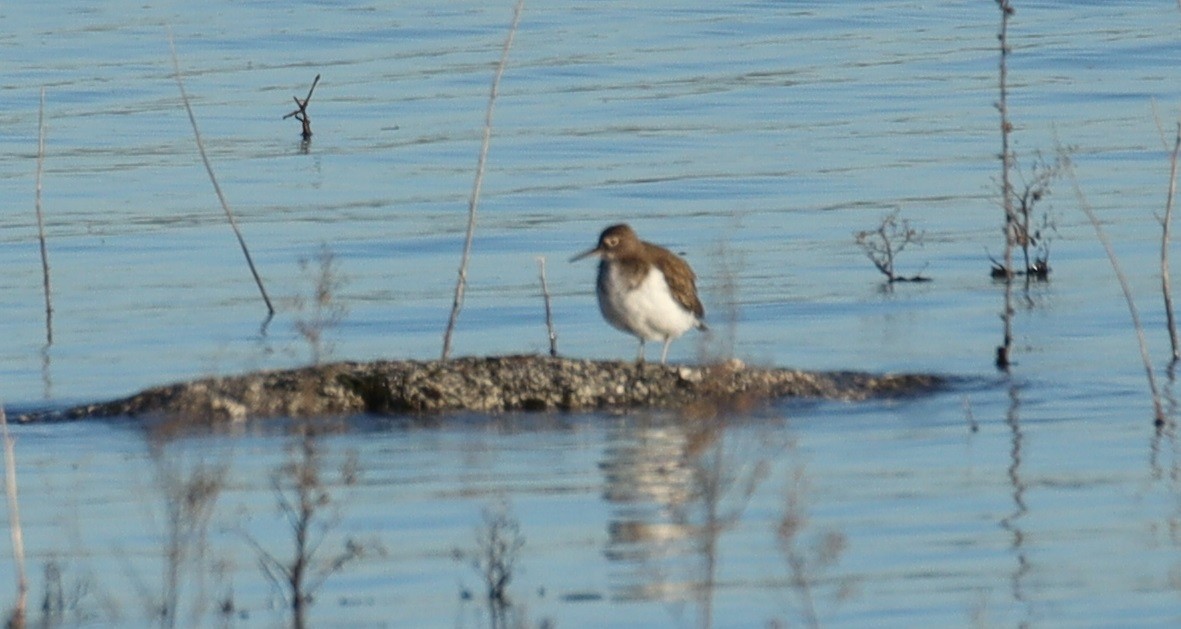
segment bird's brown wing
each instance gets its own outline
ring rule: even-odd
[[[662,248],[664,255],[659,256],[656,260],[657,267],[665,277],[674,298],[683,306],[692,312],[700,319],[704,317],[704,308],[697,294],[695,283],[695,275],[691,268],[685,261],[669,251]]]

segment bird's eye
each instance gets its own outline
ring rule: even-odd
[[[618,243],[618,237],[609,237],[605,242],[606,246],[610,248],[616,247]]]

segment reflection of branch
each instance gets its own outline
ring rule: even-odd
[[[790,571],[790,584],[797,595],[803,608],[804,624],[811,628],[820,627],[811,587],[813,579],[809,577],[808,561],[798,546],[797,541],[807,524],[807,516],[803,502],[807,481],[802,466],[793,471],[791,482],[785,498],[785,511],[776,529],[777,539]]]
[[[1001,526],[1013,535],[1011,548],[1016,553],[1017,567],[1010,577],[1014,601],[1026,603],[1023,584],[1024,576],[1029,572],[1030,567],[1024,546],[1025,536],[1024,531],[1016,523],[1029,511],[1025,500],[1026,484],[1021,475],[1023,437],[1018,412],[1020,405],[1017,385],[1011,385],[1009,389],[1010,404],[1005,418],[1011,433],[1010,464],[1007,471],[1012,493],[1014,512],[1000,521]]]
[[[788,583],[798,599],[800,607],[801,624],[812,629],[817,629],[822,625],[816,605],[816,590],[818,585],[832,581],[823,574],[838,563],[847,546],[847,538],[842,532],[831,529],[812,530],[809,543],[804,543],[805,532],[811,524],[808,511],[808,499],[810,491],[809,479],[804,464],[800,461],[792,471],[784,498],[784,509],[775,527],[776,542],[788,568]],[[838,581],[835,597],[837,601],[848,595],[850,588],[849,583]],[[789,445],[792,454],[796,456],[793,446]]]
[[[514,576],[516,565],[526,541],[520,530],[520,522],[512,513],[507,500],[502,498],[498,503],[485,507],[482,512],[482,525],[476,532],[476,547],[473,551],[453,550],[453,557],[457,560],[466,560],[482,578],[488,607],[490,626],[494,629],[503,629],[508,626],[525,626],[520,622],[510,625],[508,613],[512,604],[507,589]]]
[[[702,509],[702,521],[699,527],[698,548],[703,561],[702,574],[698,587],[699,627],[713,626],[713,599],[716,587],[719,542],[721,535],[736,525],[758,486],[767,476],[768,464],[764,458],[757,457],[753,466],[747,466],[744,462],[751,459],[743,456],[729,457],[726,445],[726,418],[718,416],[698,418],[688,431],[685,455],[692,472],[693,493],[690,499]],[[722,501],[729,501],[728,509]]]
[[[316,429],[307,424],[301,427],[298,442],[292,445],[291,460],[273,473],[271,483],[278,507],[286,521],[292,536],[294,556],[285,560],[267,550],[252,536],[245,536],[255,552],[258,565],[275,590],[285,597],[285,603],[292,615],[292,628],[303,629],[306,625],[306,617],[315,595],[326,579],[342,570],[346,564],[364,555],[366,547],[351,539],[345,541],[344,550],[324,561],[316,559],[330,529],[339,521],[339,514],[325,515],[324,511],[334,502],[322,474],[322,453]],[[355,470],[351,461],[341,468],[342,483],[349,484],[355,481]]]
[[[15,463],[14,441],[9,434],[6,414],[2,405],[0,405],[0,426],[2,430],[5,470],[5,487],[8,506],[8,516],[13,555],[17,573],[17,602],[8,619],[7,627],[25,627],[28,584],[25,571],[23,535],[23,530],[20,522]]]

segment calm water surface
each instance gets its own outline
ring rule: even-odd
[[[824,626],[1175,626],[1181,619],[1181,473],[1174,434],[1154,434],[1143,370],[1119,286],[1067,179],[1039,206],[1052,220],[1052,280],[1018,299],[1013,377],[999,378],[990,362],[1000,334],[1001,287],[988,281],[988,255],[999,256],[996,11],[993,2],[752,2],[722,6],[673,1],[527,4],[500,90],[465,307],[454,339],[457,354],[543,352],[547,346],[535,259],[545,257],[562,353],[593,358],[632,357],[635,342],[602,323],[593,300],[593,264],[566,264],[608,224],[626,219],[645,237],[684,253],[697,270],[714,338],[686,337],[673,345],[672,359],[687,362],[732,351],[749,362],[824,369],[937,372],[964,377],[950,392],[902,402],[784,404],[708,432],[670,416],[449,418],[428,429],[393,419],[367,420],[317,442],[330,505],[323,512],[323,561],[353,539],[368,551],[323,582],[312,609],[313,626],[489,626],[478,574],[468,565],[485,512],[502,506],[524,540],[509,592],[521,622],[577,626],[808,626],[811,614]],[[311,351],[295,331],[313,287],[314,260],[324,246],[335,256],[345,317],[327,335],[332,359],[435,358],[451,299],[491,77],[511,18],[511,3],[110,3],[92,6],[0,4],[0,266],[0,396],[11,411],[121,396],[164,381],[307,363]],[[61,624],[149,624],[167,583],[168,479],[217,478],[216,502],[191,537],[180,584],[178,625],[281,625],[285,612],[258,558],[288,556],[291,533],[271,486],[294,442],[278,424],[152,446],[138,425],[120,424],[14,426],[33,601],[63,587]],[[1181,11],[1170,1],[1081,2],[1015,2],[1010,106],[1022,171],[1057,142],[1073,147],[1079,190],[1104,221],[1137,299],[1162,389],[1172,398],[1156,256],[1169,167],[1165,140],[1180,112]],[[852,238],[896,209],[926,236],[899,259],[900,270],[936,280],[886,291]],[[168,28],[211,160],[279,313],[263,328],[265,310],[202,167],[172,76]],[[54,292],[54,343],[47,347],[34,214],[38,95],[46,87],[43,199]],[[287,113],[321,73],[311,107],[314,139],[304,148]],[[8,545],[0,553],[0,584],[13,582]]]

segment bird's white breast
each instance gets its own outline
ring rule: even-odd
[[[663,274],[653,265],[639,284],[632,289],[625,277],[614,264],[605,263],[600,266],[597,293],[600,309],[605,319],[613,326],[645,340],[661,340],[678,337],[698,324],[697,317],[674,299]]]

